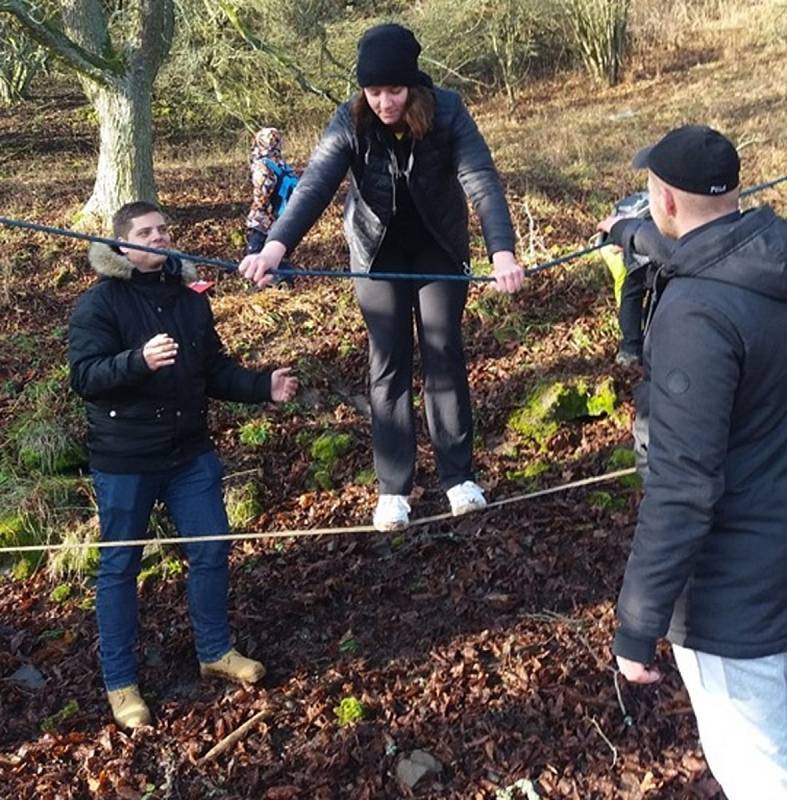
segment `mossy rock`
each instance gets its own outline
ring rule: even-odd
[[[18,462],[24,469],[50,475],[54,475],[68,472],[87,465],[87,453],[85,448],[79,443],[60,425],[56,421],[37,417],[25,417],[12,428],[10,439],[16,450]]]
[[[545,449],[548,442],[555,434],[559,428],[559,423],[556,417],[556,408],[561,404],[561,397],[565,390],[565,385],[560,382],[549,384],[540,384],[529,395],[524,406],[514,411],[508,421],[508,426],[525,439],[531,441]]]
[[[311,468],[308,482],[309,488],[329,490],[333,488],[333,469],[341,458],[353,449],[354,440],[351,434],[343,432],[325,431],[311,443],[310,453],[315,462]]]
[[[242,425],[239,430],[239,440],[243,445],[251,447],[258,447],[267,443],[272,438],[272,431],[270,423],[267,419],[256,419],[248,421]]]
[[[515,470],[507,470],[505,474],[507,479],[512,481],[535,485],[539,483],[538,478],[550,469],[550,465],[545,461],[537,459],[527,464],[524,468]]]
[[[607,377],[596,386],[593,394],[587,399],[587,414],[591,417],[598,417],[604,415],[613,415],[617,404],[617,394],[615,390],[613,378]]]
[[[325,469],[330,471],[340,458],[345,455],[353,448],[354,442],[351,433],[327,431],[314,440],[310,450],[311,456]]]
[[[64,583],[55,587],[50,593],[49,597],[52,602],[59,604],[63,604],[72,596],[72,588],[70,584]]]
[[[610,470],[617,470],[634,467],[636,464],[636,457],[633,449],[627,448],[614,448],[611,453],[607,463]]]
[[[38,543],[40,533],[36,530],[34,519],[28,514],[21,512],[9,512],[0,517],[0,546],[9,547],[34,545]],[[20,553],[9,553],[0,558],[6,565],[10,565],[10,575],[17,580],[25,580],[30,577],[43,561],[45,554],[43,550],[37,550]]]
[[[353,483],[357,485],[364,486],[370,485],[376,482],[377,477],[375,471],[372,469],[360,469],[353,479]]]
[[[9,554],[13,561],[10,571],[11,576],[16,580],[21,581],[26,580],[31,577],[36,570],[40,567],[45,558],[45,551],[41,550],[34,550],[21,553],[11,553]],[[26,531],[21,534],[15,541],[9,542],[7,546],[12,546],[16,545],[23,546],[35,544],[32,534]]]
[[[636,457],[633,449],[627,448],[615,448],[608,459],[607,466],[610,471],[615,471],[630,468],[636,466]],[[623,476],[618,479],[619,484],[627,488],[641,489],[643,484],[640,474],[634,473],[632,474]]]
[[[247,482],[238,487],[233,487],[228,490],[226,496],[226,505],[229,521],[232,528],[243,528],[263,513],[264,509],[261,499],[259,490],[256,484],[252,482]]]
[[[11,512],[0,516],[0,540],[4,545],[8,545],[18,542],[19,537],[23,534],[26,528],[26,522],[25,515],[18,512]]]
[[[598,490],[589,493],[588,500],[591,506],[609,511],[621,511],[625,510],[627,506],[627,502],[625,498],[614,495],[608,491]]]
[[[25,553],[22,557],[15,561],[11,570],[11,575],[14,580],[21,581],[28,580],[38,566],[43,556],[43,553]]]
[[[509,417],[508,424],[516,433],[539,446],[542,450],[546,450],[549,441],[557,432],[562,422],[577,421],[612,413],[617,402],[617,397],[612,378],[606,377],[592,389],[584,379],[543,382],[537,385],[528,396],[523,407],[518,409]]]
[[[9,512],[0,518],[0,543],[4,546],[24,546],[39,544],[40,532],[35,518],[26,512]]]
[[[54,449],[47,453],[26,447],[19,450],[19,459],[22,466],[29,470],[33,470],[48,474],[60,474],[67,473],[86,466],[88,462],[86,449],[73,441],[65,442],[62,449]]]
[[[308,482],[307,481],[309,488],[318,489],[329,490],[333,488],[333,479],[329,470],[319,465],[313,465]]]

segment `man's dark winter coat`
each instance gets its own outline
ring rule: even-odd
[[[645,366],[650,380],[648,469],[634,542],[618,604],[620,627],[613,647],[616,654],[645,664],[653,659],[656,640],[665,635],[677,645],[732,658],[755,658],[787,650],[787,251],[787,222],[765,207],[728,222],[711,223],[683,238],[665,262],[663,274],[667,280],[645,341]],[[622,244],[640,222],[625,221],[613,227],[612,240]]]
[[[246,370],[226,355],[216,331],[208,299],[183,284],[196,278],[193,268],[176,265],[160,272],[140,273],[125,257],[105,245],[93,245],[90,252],[90,263],[102,279],[79,299],[69,323],[69,358],[72,388],[87,401],[88,443],[91,467],[108,472],[130,473],[166,470],[180,466],[212,447],[206,422],[207,397],[253,403],[270,400],[270,372]],[[180,346],[174,365],[151,371],[142,356],[143,345],[160,332],[170,335]]]

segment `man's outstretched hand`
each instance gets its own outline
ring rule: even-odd
[[[291,368],[285,367],[273,371],[271,378],[271,397],[274,402],[278,403],[290,401],[294,398],[298,388],[298,379],[292,373]]]

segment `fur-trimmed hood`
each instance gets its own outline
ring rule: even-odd
[[[107,244],[101,243],[92,243],[89,249],[88,259],[91,266],[99,276],[127,280],[131,278],[134,267],[123,254],[118,252]],[[180,275],[182,283],[189,284],[199,279],[194,265],[188,262],[180,262]]]

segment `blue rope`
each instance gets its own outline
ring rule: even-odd
[[[25,229],[52,235],[67,237],[89,242],[94,242],[166,256],[173,256],[185,261],[216,267],[229,271],[237,271],[239,263],[197,255],[175,250],[129,243],[111,238],[92,235],[22,220],[0,217],[0,224],[8,227]],[[446,281],[471,282],[494,282],[495,278],[490,276],[459,274],[443,274],[396,272],[356,272],[321,269],[297,269],[287,266],[265,273],[284,278],[313,277],[383,280]],[[593,252],[604,246],[601,242],[577,251],[573,252],[536,266],[524,270],[525,275],[533,275],[550,268]]]
[[[129,243],[111,238],[97,236],[12,218],[0,217],[0,224],[10,227],[23,229],[90,242],[94,242],[166,256],[171,256],[193,263],[217,267],[229,271],[237,271],[239,263],[192,254],[174,250]],[[495,277],[469,274],[440,274],[397,272],[356,272],[321,269],[297,269],[286,266],[266,273],[273,276],[285,278],[314,277],[383,280],[494,282]],[[524,270],[525,276],[531,276],[559,265],[592,253],[607,245],[606,241],[599,242]],[[741,199],[787,180],[787,174],[759,184],[741,192]]]

